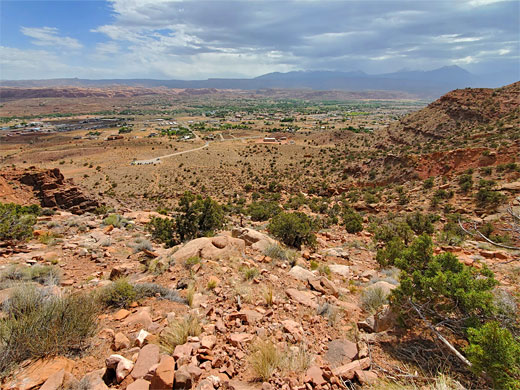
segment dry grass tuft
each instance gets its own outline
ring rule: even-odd
[[[252,347],[252,353],[249,359],[250,364],[253,369],[256,376],[260,379],[265,381],[269,379],[276,370],[281,368],[284,359],[284,355],[275,344],[268,340],[258,340]]]
[[[159,343],[162,349],[167,353],[171,355],[177,345],[182,345],[186,343],[189,336],[199,336],[202,330],[199,318],[193,315],[187,315],[184,319],[175,321],[168,325],[168,327],[164,329],[160,336]]]

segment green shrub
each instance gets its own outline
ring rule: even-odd
[[[203,199],[201,196],[196,196],[189,191],[184,193],[179,202],[179,206],[176,210],[178,213],[175,220],[177,228],[177,232],[181,241],[187,240],[203,236],[207,236],[212,234],[217,230],[223,227],[224,223],[224,213],[220,204],[208,197]]]
[[[152,234],[152,238],[160,242],[165,243],[166,248],[172,247],[178,243],[178,241],[175,237],[175,221],[171,219],[165,218],[153,217],[146,227],[148,231]]]
[[[106,306],[119,307],[127,307],[133,302],[137,299],[137,294],[132,284],[130,284],[126,278],[121,278],[116,280],[112,283],[106,286],[101,290],[100,295],[100,299],[102,303]]]
[[[493,381],[494,388],[508,390],[516,390],[520,388],[520,342],[514,338],[510,331],[501,327],[499,323],[495,321],[491,321],[479,328],[470,328],[468,331],[470,345],[466,348],[467,357],[473,363],[472,370],[478,374],[485,372]]]
[[[169,300],[175,302],[180,302],[185,303],[185,300],[178,295],[176,290],[172,290],[154,283],[146,283],[132,284],[125,278],[119,278],[112,283],[102,288],[98,293],[98,299],[104,306],[115,307],[127,307],[134,301],[145,298],[159,296],[160,298]]]
[[[245,268],[243,269],[244,277],[247,280],[251,280],[258,276],[259,274],[259,272],[257,268],[253,267],[249,268]]]
[[[0,373],[6,373],[11,367],[28,359],[42,358],[50,355],[78,353],[87,347],[87,340],[94,335],[97,328],[97,316],[99,312],[99,308],[94,299],[86,295],[71,295],[55,296],[44,290],[33,286],[24,285],[16,289],[4,305],[4,315],[0,320]]]
[[[429,189],[433,188],[434,182],[434,178],[432,177],[429,178],[423,181],[423,188],[425,189]]]
[[[498,284],[492,273],[486,266],[481,269],[465,266],[451,253],[443,253],[434,257],[432,240],[428,235],[424,234],[414,240],[411,245],[401,250],[394,259],[389,259],[388,264],[393,265],[401,270],[400,286],[393,291],[394,304],[406,305],[409,298],[430,315],[432,321],[451,319],[453,328],[471,324],[493,314],[494,309],[492,289]]]
[[[200,257],[196,256],[193,256],[186,259],[184,264],[186,269],[189,269],[196,264],[199,264],[201,261]]]
[[[479,183],[479,189],[475,196],[477,201],[477,206],[484,208],[495,208],[503,201],[504,197],[501,193],[493,190],[494,185],[495,187],[495,182],[491,180],[487,180],[481,179]]]
[[[362,216],[353,209],[347,206],[343,211],[342,216],[343,222],[348,233],[355,233],[359,232],[363,230],[363,223],[362,225],[363,220]]]
[[[42,284],[51,285],[58,285],[61,279],[61,270],[55,266],[36,264],[29,267],[23,267],[15,265],[11,266],[5,271],[0,274],[0,283],[6,283],[9,285],[22,282],[26,282],[30,281]]]
[[[31,238],[33,234],[33,228],[36,222],[37,217],[40,213],[41,209],[37,205],[29,206],[22,206],[11,203],[7,204],[0,203],[0,240],[25,240]]]
[[[315,222],[305,214],[300,212],[283,212],[272,218],[267,228],[271,234],[280,239],[286,245],[300,249],[303,244],[313,247],[316,243],[315,228]]]
[[[103,225],[109,226],[110,225],[115,226],[113,227],[119,228],[124,227],[128,225],[129,221],[118,214],[112,214],[107,217],[103,219]]]
[[[292,264],[295,260],[298,254],[293,250],[289,249],[285,249],[285,248],[278,244],[274,244],[267,246],[263,253],[264,255],[269,257],[272,259],[277,260],[288,261]]]
[[[401,256],[402,252],[405,248],[405,243],[398,237],[393,237],[390,241],[386,243],[385,247],[378,250],[376,256],[376,260],[382,267],[386,267],[386,266],[395,264],[396,260]]]
[[[155,283],[139,283],[134,285],[133,286],[136,295],[136,299],[140,299],[150,297],[157,297],[174,302],[183,303],[187,303],[183,298],[179,296],[176,290],[170,289]]]
[[[440,241],[449,245],[460,245],[465,238],[466,234],[460,227],[458,223],[458,218],[459,218],[458,214],[448,215],[448,221],[443,227],[443,229],[439,236]]]
[[[406,245],[413,239],[414,233],[409,224],[402,217],[389,216],[387,220],[379,219],[372,223],[370,229],[374,234],[374,240],[380,242],[388,243],[396,238],[402,240]]]
[[[250,214],[252,221],[266,221],[273,217],[281,212],[281,209],[277,202],[265,201],[260,201],[258,202],[253,202],[249,204],[246,211],[249,216]]]
[[[471,189],[473,185],[473,181],[472,176],[471,174],[464,174],[459,177],[458,182],[462,192],[467,193]]]
[[[434,230],[433,222],[436,220],[436,216],[429,214],[430,215],[425,215],[419,212],[416,212],[406,217],[406,222],[414,232],[415,234],[419,235],[425,233],[429,234],[429,235],[433,234]]]
[[[140,237],[139,237],[135,239],[133,243],[130,243],[127,245],[134,249],[134,253],[138,253],[143,251],[146,250],[151,251],[153,248],[151,242],[147,240]]]

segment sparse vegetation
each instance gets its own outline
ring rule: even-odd
[[[30,285],[22,285],[12,292],[10,297],[3,305],[3,315],[0,319],[0,373],[6,374],[9,369],[27,359],[34,359],[56,354],[74,354],[83,351],[88,345],[88,339],[93,336],[97,328],[97,317],[99,308],[95,300],[88,296],[77,294],[53,295],[50,291]]]
[[[110,214],[110,215],[103,219],[103,224],[107,226],[111,225],[117,228],[119,228],[126,227],[129,223],[129,221],[120,215],[118,214]]]
[[[189,336],[199,336],[202,330],[200,322],[198,317],[193,315],[188,315],[182,319],[176,320],[168,325],[160,334],[159,343],[163,351],[171,355],[174,351],[177,345],[181,345],[186,343]]]
[[[33,236],[33,228],[36,222],[36,218],[40,213],[40,209],[38,205],[30,206],[22,206],[11,203],[6,204],[0,203],[0,240],[25,240]]]
[[[253,369],[256,376],[260,379],[264,381],[269,379],[277,369],[280,369],[283,361],[283,354],[275,344],[268,340],[258,340],[252,347],[251,355],[249,361]]]
[[[364,288],[361,294],[361,303],[365,311],[371,314],[375,312],[388,302],[387,297],[383,288],[379,286],[369,286]]]
[[[198,237],[211,235],[217,230],[223,227],[224,223],[224,214],[221,206],[215,201],[209,197],[203,198],[200,196],[196,196],[190,192],[185,192],[181,198],[177,210],[177,215],[175,221],[178,234],[181,242]]]

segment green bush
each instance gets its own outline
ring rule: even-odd
[[[425,233],[429,234],[429,235],[433,234],[434,230],[433,222],[437,219],[436,216],[430,214],[428,215],[421,214],[420,212],[416,212],[406,217],[406,222],[414,232],[415,234],[419,235]]]
[[[495,183],[494,181],[481,179],[479,183],[479,189],[475,196],[477,201],[477,206],[484,208],[495,208],[503,201],[504,197],[501,193],[493,190]]]
[[[134,301],[145,298],[159,296],[160,298],[169,300],[175,302],[186,302],[177,293],[177,291],[169,289],[154,283],[146,283],[132,284],[125,278],[121,278],[116,280],[112,283],[102,288],[98,293],[97,299],[105,306],[110,307],[127,307]]]
[[[295,251],[290,249],[286,249],[278,244],[273,244],[268,246],[267,246],[263,252],[264,255],[269,257],[274,260],[290,261],[288,262],[292,265],[296,259],[297,255]]]
[[[146,227],[148,231],[152,234],[152,239],[165,243],[166,247],[168,248],[178,244],[178,240],[176,240],[175,235],[175,221],[171,219],[165,218],[153,217]]]
[[[41,210],[39,206],[35,205],[29,206],[22,206],[11,203],[6,204],[0,203],[0,240],[26,240],[33,236],[33,228],[36,222],[37,215],[40,215]]]
[[[466,234],[459,226],[458,222],[459,214],[453,214],[448,216],[448,220],[444,226],[442,231],[439,236],[440,241],[449,245],[460,245],[465,238]]]
[[[11,367],[28,359],[42,358],[50,355],[78,353],[87,347],[87,339],[94,335],[97,328],[97,316],[99,312],[99,307],[94,299],[86,295],[71,295],[55,296],[43,289],[28,285],[24,285],[16,289],[4,305],[4,314],[0,321],[0,373],[6,373]]]
[[[124,227],[128,225],[129,221],[118,214],[112,214],[107,217],[103,219],[103,225],[109,226],[110,225],[115,226],[113,227],[119,228]]]
[[[116,280],[112,283],[106,286],[101,289],[99,297],[101,301],[105,306],[120,307],[127,307],[133,302],[137,299],[137,294],[132,284],[130,284],[126,278],[121,278]]]
[[[490,321],[478,329],[471,328],[467,331],[470,344],[466,349],[467,358],[473,363],[472,370],[478,374],[485,372],[493,381],[494,388],[506,390],[515,390],[520,389],[520,342],[514,338],[510,331],[501,327],[499,323],[495,321]]]
[[[497,306],[497,301],[494,290],[498,283],[493,274],[486,266],[478,269],[464,265],[451,253],[444,253],[434,256],[432,239],[424,233],[415,239],[410,246],[391,249],[392,256],[387,256],[387,263],[401,269],[400,284],[392,293],[390,299],[392,305],[401,311],[405,324],[415,324],[420,317],[415,308],[438,329],[450,331],[455,338],[466,338],[469,343],[466,352],[475,372],[480,373],[484,372],[493,379],[495,388],[506,389],[518,389],[520,384],[520,344],[508,330],[500,326],[518,322],[511,318],[517,316],[507,309],[509,321],[502,324],[494,321],[501,318],[501,308]],[[385,251],[391,251],[388,245]]]
[[[485,266],[481,269],[465,266],[452,253],[444,253],[433,256],[433,243],[429,235],[423,234],[415,239],[409,246],[403,246],[392,241],[384,250],[391,254],[385,257],[386,265],[395,266],[401,270],[400,281],[400,286],[393,291],[392,303],[398,306],[407,306],[410,301],[421,308],[430,317],[430,321],[449,323],[450,329],[462,331],[465,327],[479,323],[495,313],[493,290],[497,283],[492,272]]]
[[[458,182],[462,192],[467,193],[471,189],[473,185],[473,181],[472,176],[471,174],[464,174],[459,177]]]
[[[343,211],[342,216],[343,222],[348,233],[355,233],[359,232],[363,230],[363,226],[362,224],[363,220],[362,216],[353,209],[347,206]]]
[[[312,247],[316,245],[315,226],[314,221],[305,214],[300,212],[283,212],[272,218],[267,227],[268,231],[287,245],[293,247],[300,249],[303,244]]]
[[[376,219],[371,225],[370,229],[374,234],[374,239],[375,241],[387,243],[397,238],[407,244],[414,238],[414,232],[410,227],[405,218],[389,215],[387,220],[381,219]]]
[[[187,240],[203,236],[207,236],[212,234],[217,230],[223,227],[224,223],[224,213],[220,204],[209,197],[203,199],[201,196],[196,196],[188,191],[183,194],[180,200],[177,210],[177,215],[175,220],[177,228],[177,232],[181,241]]]
[[[369,286],[362,291],[361,296],[361,303],[364,310],[371,314],[374,313],[385,304],[387,303],[387,297],[384,290],[381,286]]]
[[[434,182],[434,178],[432,177],[429,178],[423,181],[423,188],[425,189],[429,189],[433,188]]]
[[[261,201],[257,202],[253,202],[247,206],[247,214],[250,215],[253,221],[266,221],[280,213],[281,209],[277,202],[267,201]]]

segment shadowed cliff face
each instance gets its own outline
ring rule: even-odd
[[[0,201],[24,204],[39,203],[44,207],[54,208],[58,208],[69,211],[76,214],[81,214],[84,212],[92,211],[99,206],[99,202],[86,194],[70,180],[66,180],[58,168],[48,170],[44,170],[35,168],[30,168],[26,170],[16,170],[12,169],[6,170],[0,172]]]

